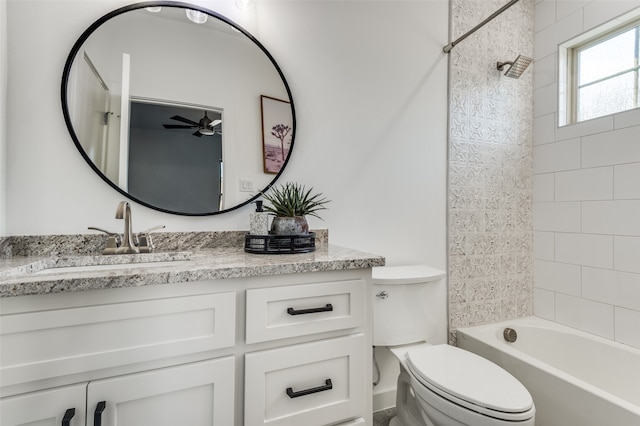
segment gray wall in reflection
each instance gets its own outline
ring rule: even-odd
[[[222,156],[222,144],[221,135],[197,137],[193,135],[195,129],[173,130],[155,129],[138,126],[136,118],[140,113],[138,109],[151,107],[157,108],[162,106],[131,103],[131,126],[129,150],[129,193],[135,197],[150,204],[164,208],[194,214],[217,211],[219,206],[220,188],[220,160]],[[172,113],[162,114],[166,123],[181,124],[170,119]]]

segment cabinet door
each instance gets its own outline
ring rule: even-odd
[[[88,387],[87,398],[87,426],[173,426],[178,425],[201,426],[228,426],[234,423],[234,397],[235,363],[233,356],[218,359],[155,370],[91,382]]]
[[[7,397],[0,400],[0,425],[5,426],[85,426],[85,412],[86,390],[87,383],[75,385],[11,397]]]

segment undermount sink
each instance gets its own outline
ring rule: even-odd
[[[83,272],[101,271],[146,268],[154,268],[168,266],[177,266],[187,264],[190,260],[171,260],[167,261],[157,261],[133,263],[105,264],[92,265],[72,266],[55,266],[47,268],[34,272],[37,275],[43,274],[58,273]]]
[[[153,253],[118,255],[77,256],[59,257],[48,259],[33,268],[31,274],[36,275],[81,272],[106,271],[116,270],[147,269],[172,266],[179,266],[187,264],[190,260],[191,256],[191,252],[157,252]]]

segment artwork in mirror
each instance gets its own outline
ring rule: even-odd
[[[164,212],[186,215],[210,215],[232,210],[249,203],[276,181],[289,160],[295,137],[295,113],[290,89],[279,66],[261,43],[241,27],[215,12],[184,3],[159,1],[136,4],[118,9],[102,17],[87,29],[73,47],[65,65],[62,81],[62,102],[64,117],[72,139],[87,162],[107,183],[136,202]],[[263,137],[264,98],[278,102],[270,110],[286,129],[281,129],[276,149],[272,149],[275,161],[267,168],[265,147],[276,143]],[[206,17],[206,23],[196,24],[187,18],[187,10],[197,10]],[[160,12],[149,12],[149,4],[160,6]]]
[[[292,117],[290,113],[290,104],[286,101],[265,96],[261,96],[262,126],[263,143],[264,171],[266,173],[276,174],[280,172],[289,153],[292,142],[292,135],[293,125],[291,121]]]

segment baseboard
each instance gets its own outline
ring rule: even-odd
[[[396,388],[391,388],[393,389],[388,389],[377,392],[376,393],[374,389],[373,400],[373,412],[384,410],[395,406],[396,402]]]

